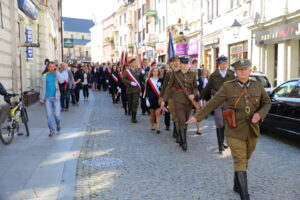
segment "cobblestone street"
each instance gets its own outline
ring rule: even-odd
[[[160,135],[150,130],[149,116],[143,116],[138,112],[138,124],[131,124],[129,116],[125,116],[120,104],[113,105],[107,93],[99,92],[94,94],[95,100],[87,129],[87,133],[78,159],[76,189],[75,193],[76,199],[127,200],[139,199],[190,200],[194,199],[209,200],[236,200],[240,197],[232,191],[233,177],[233,165],[229,149],[222,155],[217,154],[217,142],[213,118],[211,116],[201,123],[201,130],[204,134],[200,136],[195,135],[195,124],[188,129],[188,151],[184,152],[180,149],[171,136],[171,131],[165,131],[162,124]],[[250,162],[248,173],[248,182],[251,199],[256,200],[293,200],[300,199],[300,158],[300,149],[268,136],[262,135],[256,150]]]

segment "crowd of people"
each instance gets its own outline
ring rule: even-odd
[[[189,58],[173,56],[164,67],[159,67],[155,61],[148,65],[147,59],[142,60],[139,66],[134,58],[122,65],[118,63],[99,63],[87,65],[62,63],[52,62],[46,60],[41,80],[40,102],[46,104],[47,115],[50,132],[49,137],[61,130],[61,112],[69,111],[70,97],[73,105],[79,105],[80,95],[80,90],[83,90],[84,99],[88,100],[90,87],[93,91],[107,90],[112,100],[112,104],[118,104],[121,100],[124,114],[130,116],[131,123],[138,123],[137,116],[139,104],[143,115],[149,115],[149,129],[159,134],[161,133],[161,117],[164,117],[165,130],[169,131],[173,123],[173,136],[183,151],[187,151],[187,126],[195,122],[197,129],[195,134],[201,135],[200,121],[204,119],[213,111],[215,121],[219,153],[230,147],[234,164],[234,191],[240,194],[241,199],[249,199],[247,184],[247,174],[248,162],[257,144],[259,133],[259,123],[267,114],[271,105],[270,100],[263,87],[259,82],[250,80],[249,76],[251,72],[251,61],[246,59],[239,59],[231,65],[236,71],[228,70],[228,58],[222,55],[216,60],[218,67],[211,75],[207,68],[198,68],[197,60],[190,61]],[[225,134],[227,143],[224,142]]]

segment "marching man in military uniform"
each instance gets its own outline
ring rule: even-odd
[[[251,72],[251,61],[246,59],[240,59],[232,64],[235,70],[238,79],[226,82],[210,101],[192,118],[186,122],[188,125],[197,121],[199,122],[205,118],[210,113],[224,102],[227,102],[229,109],[223,113],[226,118],[225,133],[228,144],[231,150],[232,156],[234,163],[234,191],[240,194],[241,200],[249,200],[249,197],[247,183],[247,174],[248,162],[257,144],[259,135],[260,135],[259,122],[265,118],[271,106],[271,102],[261,83],[256,81],[250,80],[249,76]]]
[[[192,109],[192,101],[194,101],[195,96],[197,93],[197,82],[196,78],[195,73],[189,71],[189,59],[184,57],[180,59],[180,70],[172,73],[167,87],[165,92],[163,96],[162,106],[166,103],[163,101],[168,101],[170,97],[173,99],[175,112],[178,122],[179,131],[178,132],[180,141],[179,144],[181,148],[185,151],[187,150],[187,138],[186,140],[187,126],[186,121],[188,120]]]
[[[222,55],[216,60],[218,65],[218,69],[214,72],[211,75],[208,82],[206,87],[202,90],[201,98],[205,98],[210,92],[212,96],[216,94],[223,84],[224,83],[231,80],[235,79],[234,73],[230,70],[226,69],[228,68],[228,58]],[[223,117],[222,112],[227,109],[227,106],[225,102],[222,104],[214,110],[214,114],[216,129],[218,143],[218,147],[219,153],[223,152],[225,148],[229,148],[224,143],[224,121]]]
[[[171,74],[175,71],[175,72],[179,70],[180,70],[180,61],[178,57],[176,56],[173,57],[169,59],[170,70],[166,72],[163,78],[163,83],[160,94],[161,100],[162,102],[163,100],[163,96],[165,92],[169,82]],[[167,106],[169,111],[170,111],[171,116],[174,123],[173,130],[173,136],[176,140],[177,143],[179,143],[179,140],[177,128],[177,120],[178,122],[174,109],[174,105],[172,97],[171,96],[164,106]],[[168,113],[164,115],[167,116],[168,118]],[[163,110],[163,107],[160,108]],[[170,119],[166,119],[168,120]]]
[[[125,70],[123,74],[122,81],[125,85],[126,83],[126,91],[128,103],[129,110],[131,111],[132,117],[132,123],[137,123],[136,114],[137,116],[137,110],[139,103],[139,99],[141,91],[141,87],[140,82],[142,79],[142,77],[141,70],[137,69],[137,64],[135,59],[131,59],[129,62],[130,68]]]

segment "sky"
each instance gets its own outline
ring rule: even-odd
[[[114,5],[115,0],[63,0],[63,5],[62,3],[63,9],[63,16],[66,17],[79,18],[90,19],[94,19],[94,16],[95,17],[97,21],[101,20],[107,17],[113,13],[114,11]]]

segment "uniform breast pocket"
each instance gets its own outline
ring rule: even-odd
[[[238,104],[239,95],[235,94],[233,96],[232,94],[228,100],[228,106],[233,108],[234,106],[235,108],[235,104]],[[237,106],[238,108],[238,105]]]
[[[260,104],[261,95],[259,94],[252,94],[251,97],[253,99],[257,105],[261,105]]]

